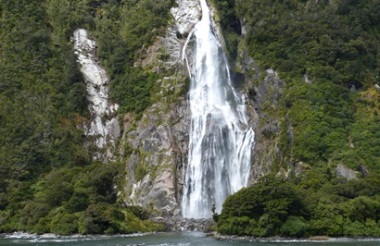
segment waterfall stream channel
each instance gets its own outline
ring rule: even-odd
[[[188,163],[184,175],[184,186],[182,202],[182,215],[186,218],[209,218],[213,215],[211,211],[214,205],[217,213],[221,211],[222,205],[227,196],[247,185],[250,171],[252,150],[254,145],[254,131],[248,124],[245,105],[245,96],[235,89],[232,82],[230,70],[227,59],[216,31],[211,12],[205,0],[201,0],[202,18],[196,25],[188,37],[184,50],[183,55],[188,67],[191,82],[189,96],[191,115]],[[192,48],[191,57],[187,57],[185,50]]]

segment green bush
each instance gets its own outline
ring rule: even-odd
[[[51,221],[50,226],[50,232],[60,235],[68,235],[78,233],[78,218],[73,214],[69,214],[64,211],[65,210],[59,210],[54,216]]]
[[[136,216],[140,219],[143,220],[147,220],[149,218],[149,214],[143,207],[137,206],[128,206],[127,210],[128,209],[130,211]]]
[[[21,210],[19,221],[21,230],[33,230],[33,227],[37,224],[38,224],[41,219],[49,214],[50,209],[49,205],[45,203],[32,201],[28,201],[22,211]]]
[[[79,192],[74,192],[70,199],[65,204],[64,206],[67,211],[71,213],[83,211],[88,207],[89,203],[89,194],[85,192],[81,191],[77,191]]]
[[[112,218],[108,216],[105,212],[107,208],[107,204],[91,204],[82,215],[80,218],[79,223],[79,232],[82,234],[101,234],[105,233],[105,231],[111,227],[112,222]]]
[[[306,221],[301,217],[291,216],[289,216],[286,221],[287,222],[283,223],[280,229],[281,236],[282,235],[292,237],[301,237],[305,235],[305,234],[308,230],[308,225]]]
[[[378,195],[372,196],[360,196],[348,198],[340,195],[339,188],[344,185],[349,185],[348,182],[333,184],[325,180],[315,188],[309,185],[313,175],[306,176],[301,179],[285,180],[270,175],[263,178],[256,184],[251,187],[243,189],[228,197],[223,205],[223,209],[218,221],[217,229],[219,233],[231,235],[251,235],[257,237],[279,236],[290,237],[307,237],[313,235],[342,236],[378,236],[380,229],[378,222],[380,212]],[[364,188],[368,185],[365,180],[355,181],[356,189]],[[293,184],[294,180],[298,185]]]
[[[286,221],[289,216],[306,216],[308,209],[303,198],[302,191],[298,190],[295,186],[288,182],[284,182],[281,178],[277,178],[273,176],[267,176],[258,183],[253,186],[248,188],[244,188],[238,192],[228,197],[224,203],[222,212],[218,220],[218,229],[224,233],[233,234],[238,232],[239,235],[252,235],[256,229],[243,229],[249,224],[253,224],[259,227],[260,236],[269,236],[281,233],[280,228],[282,224]]]

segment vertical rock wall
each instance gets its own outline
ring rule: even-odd
[[[145,51],[145,57],[141,60],[136,62],[134,66],[140,66],[145,70],[150,70],[165,75],[162,79],[158,80],[159,90],[153,97],[157,99],[153,105],[145,111],[140,120],[131,114],[127,114],[124,119],[123,142],[122,152],[126,158],[126,185],[124,190],[121,194],[126,204],[140,205],[149,209],[157,215],[170,216],[180,214],[180,199],[183,181],[182,173],[183,165],[187,160],[189,124],[189,107],[186,99],[188,87],[187,71],[182,60],[182,49],[187,36],[201,16],[199,2],[190,0],[178,0],[176,6],[171,9],[173,19],[164,37],[157,37],[156,42]]]
[[[292,131],[289,116],[284,119],[280,117],[282,108],[281,102],[284,88],[285,88],[285,82],[279,78],[278,74],[274,70],[270,69],[262,72],[259,67],[245,49],[244,45],[240,45],[238,50],[239,54],[237,66],[244,76],[245,80],[245,84],[244,88],[249,96],[247,108],[250,117],[250,122],[255,132],[255,148],[253,154],[251,171],[250,176],[250,184],[254,184],[261,177],[272,171],[277,171],[287,162],[285,154],[280,146],[280,142],[286,138],[290,145],[292,141]],[[243,25],[242,29],[246,29]],[[282,170],[286,172],[289,170]]]
[[[98,149],[95,156],[93,158],[97,160],[109,161],[109,160],[113,159],[113,151],[116,146],[116,141],[120,135],[120,128],[118,120],[115,116],[118,108],[118,105],[111,102],[108,97],[108,82],[109,80],[105,70],[100,64],[95,54],[96,48],[96,42],[91,38],[85,29],[78,29],[74,31],[74,47],[75,53],[78,57],[77,61],[80,66],[80,70],[84,77],[87,89],[87,96],[91,118],[90,122],[82,126],[87,136],[92,136]]]

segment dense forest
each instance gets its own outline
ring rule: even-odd
[[[51,232],[60,234],[87,233],[120,233],[159,230],[163,227],[150,222],[146,211],[138,207],[127,207],[117,199],[115,186],[121,186],[124,172],[123,165],[119,162],[104,164],[93,160],[92,156],[95,150],[84,146],[85,135],[77,126],[90,120],[87,107],[86,86],[77,64],[71,39],[76,28],[87,28],[96,37],[98,44],[97,52],[112,81],[111,97],[121,105],[121,112],[131,111],[139,113],[151,103],[149,95],[153,86],[152,81],[158,76],[132,66],[138,49],[151,43],[154,36],[161,34],[167,22],[172,1],[71,0],[67,1],[45,0],[1,0],[0,9],[0,123],[0,232],[9,232],[17,230],[40,233]]]
[[[211,0],[218,12],[216,17],[223,30],[228,56],[232,64],[239,62],[239,50],[245,49],[263,71],[273,68],[286,83],[279,107],[275,111],[269,107],[264,111],[292,128],[292,140],[284,127],[279,134],[279,146],[284,158],[271,168],[272,172],[251,187],[243,189],[226,200],[221,214],[214,214],[218,232],[225,234],[250,235],[262,237],[276,235],[298,237],[317,235],[342,236],[380,236],[380,25],[380,2],[376,0]],[[110,78],[110,98],[120,105],[120,114],[131,112],[139,115],[154,102],[155,82],[162,74],[144,70],[135,63],[157,36],[163,35],[172,18],[168,10],[176,3],[172,0],[0,0],[0,232],[25,231],[39,233],[50,232],[59,234],[120,233],[160,230],[164,227],[150,221],[148,212],[141,207],[127,206],[117,197],[117,189],[122,189],[125,171],[122,158],[106,164],[93,160],[94,148],[84,146],[85,135],[78,125],[90,121],[86,96],[86,88],[74,54],[72,38],[75,28],[87,28],[97,41],[97,54]],[[336,175],[336,167],[341,164],[356,172],[358,177],[350,180]],[[303,167],[300,173],[292,172],[286,176],[276,175],[282,169],[297,165]],[[253,87],[263,80],[262,76],[251,81]]]

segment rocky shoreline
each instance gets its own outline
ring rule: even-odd
[[[210,233],[209,236],[210,236],[217,240],[226,241],[235,241],[258,242],[272,242],[270,243],[277,242],[285,243],[294,242],[338,242],[361,241],[380,241],[380,238],[371,238],[361,237],[355,238],[349,237],[351,238],[345,237],[339,237],[317,236],[312,236],[308,238],[295,238],[275,237],[261,238],[257,238],[250,236],[223,235],[216,233]]]
[[[206,237],[210,237],[216,240],[225,241],[233,241],[271,243],[276,242],[286,243],[293,242],[337,242],[360,241],[380,241],[380,238],[373,238],[359,237],[355,238],[341,237],[330,237],[321,235],[317,236],[313,236],[306,238],[300,238],[272,237],[263,238],[250,236],[224,235],[220,234],[215,231],[216,227],[216,223],[211,219],[190,219],[178,217],[167,218],[161,217],[155,217],[150,220],[159,223],[164,224],[166,232],[187,232],[191,231],[196,232],[201,232],[205,233]],[[83,235],[79,234],[69,235],[61,235],[49,233],[43,234],[39,234],[23,232],[15,232],[11,233],[0,234],[2,237],[10,239],[35,239],[40,240],[63,239],[86,239],[93,238],[94,236],[103,238],[114,237],[138,237],[150,235],[158,233],[166,233],[164,232],[136,233],[128,234],[98,235]]]
[[[257,238],[250,236],[222,235],[213,231],[199,230],[203,228],[209,229],[216,225],[212,220],[202,219],[183,219],[177,218],[175,219],[167,219],[168,225],[171,232],[198,231],[204,232],[208,238],[210,237],[216,240],[225,241],[234,241],[251,242],[270,243],[277,242],[281,243],[304,242],[349,242],[356,241],[361,242],[376,241],[380,242],[380,238],[369,238],[363,237],[353,238],[343,237],[339,238],[324,236],[314,236],[307,238],[289,238],[279,237]],[[14,232],[12,233],[6,233],[0,234],[0,236],[6,239],[28,239],[45,241],[54,240],[66,240],[71,241],[72,239],[85,240],[97,238],[129,237],[138,237],[157,234],[157,232],[145,233],[122,234],[106,235],[85,235],[77,234],[64,236],[50,233],[42,234],[38,234],[22,232]],[[177,228],[177,230],[173,229]]]
[[[9,233],[1,233],[0,236],[4,237],[6,239],[34,239],[41,240],[62,239],[88,239],[96,237],[101,238],[122,237],[138,237],[156,234],[156,232],[144,233],[121,234],[114,234],[110,235],[102,234],[92,234],[86,235],[80,234],[66,235],[62,235],[50,233],[39,234],[33,233],[24,232],[20,231],[15,231],[17,232]]]
[[[170,232],[179,231],[196,231],[205,232],[205,233],[213,231],[213,228],[215,228],[216,224],[213,220],[214,219],[188,219],[179,217],[167,218],[160,217],[156,217],[151,219],[154,220],[152,221],[159,223],[164,224],[166,228],[166,231],[172,231]]]

